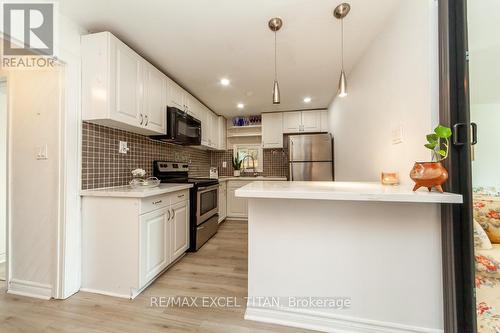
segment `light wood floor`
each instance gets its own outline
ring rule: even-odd
[[[133,301],[81,292],[66,300],[44,301],[6,294],[4,282],[0,286],[0,333],[19,332],[52,332],[91,333],[108,332],[125,333],[184,332],[233,333],[268,332],[307,332],[303,330],[243,320],[244,307],[240,308],[151,308],[151,296],[237,296],[239,304],[244,304],[242,297],[247,296],[247,222],[228,221],[221,225],[218,234],[213,238],[197,253],[189,253]]]

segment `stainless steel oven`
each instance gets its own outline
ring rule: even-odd
[[[196,217],[197,226],[201,224],[218,213],[218,191],[219,187],[217,183],[217,185],[208,186],[204,187],[198,187],[197,192],[197,205]]]

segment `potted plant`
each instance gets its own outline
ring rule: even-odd
[[[245,157],[245,154],[241,154],[238,151],[232,160],[232,163],[234,171],[234,175],[235,177],[239,177],[241,174],[241,169],[243,161]]]
[[[410,174],[410,178],[415,182],[414,192],[421,187],[426,187],[430,192],[434,186],[439,192],[443,193],[442,185],[445,183],[448,178],[448,172],[442,163],[448,156],[450,142],[449,140],[452,135],[451,128],[440,125],[435,128],[433,133],[426,136],[427,141],[426,148],[432,151],[432,162],[416,162]]]

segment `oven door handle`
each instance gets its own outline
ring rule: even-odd
[[[198,192],[206,192],[211,190],[218,189],[219,184],[218,186],[218,184],[216,185],[204,187],[200,187],[198,188]]]

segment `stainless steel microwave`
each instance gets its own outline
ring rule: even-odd
[[[174,107],[167,107],[167,133],[164,135],[159,135],[151,136],[152,139],[183,145],[188,145],[192,146],[201,145],[201,122],[197,119],[183,111]]]

